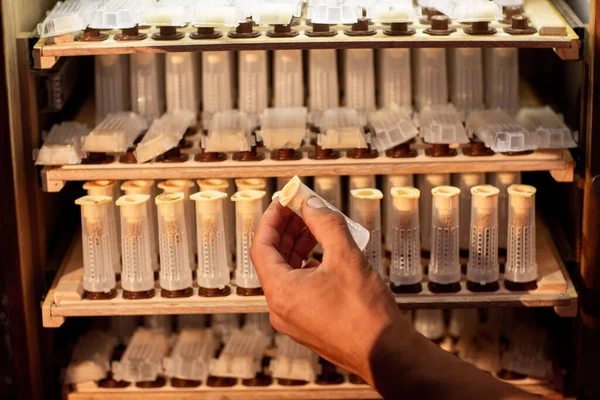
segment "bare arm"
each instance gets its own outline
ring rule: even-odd
[[[498,380],[445,352],[414,330],[408,321],[401,317],[393,295],[376,271],[369,266],[350,235],[342,216],[325,208],[318,198],[311,198],[302,206],[303,219],[274,201],[263,216],[251,250],[251,254],[269,305],[271,322],[275,329],[303,344],[330,361],[360,376],[379,391],[387,399],[402,398],[453,399],[526,399],[532,396]],[[302,262],[318,242],[323,246],[323,262],[302,266]]]

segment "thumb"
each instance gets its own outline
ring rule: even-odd
[[[325,254],[341,256],[342,254],[355,253],[362,254],[351,235],[346,221],[343,215],[339,212],[334,211],[328,208],[323,201],[318,197],[313,196],[302,204],[302,216],[305,223],[315,238],[322,246]]]

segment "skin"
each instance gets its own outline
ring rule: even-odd
[[[401,398],[454,399],[526,399],[535,397],[500,381],[447,353],[415,331],[409,322],[401,316],[392,293],[376,271],[370,267],[352,238],[341,214],[328,210],[319,198],[313,197],[303,204],[301,218],[275,200],[268,208],[262,218],[251,248],[251,256],[263,288],[269,306],[271,323],[276,330],[292,338],[331,362],[361,377],[387,399]],[[303,262],[318,242],[323,247],[323,261],[319,263],[313,260],[303,267]]]

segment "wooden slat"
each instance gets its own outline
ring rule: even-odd
[[[194,288],[194,295],[184,299],[165,299],[161,297],[159,287],[154,298],[142,300],[126,300],[122,298],[122,291],[119,287],[117,298],[109,300],[87,300],[82,298],[81,285],[77,282],[83,271],[80,239],[75,239],[69,254],[66,258],[48,296],[53,298],[53,303],[44,305],[44,326],[55,327],[64,317],[128,315],[187,314],[267,312],[268,308],[264,296],[246,297],[235,295],[235,287],[230,296],[219,298],[204,298],[197,295],[197,288]],[[493,293],[473,293],[467,290],[464,281],[461,292],[450,294],[435,294],[430,292],[424,283],[422,293],[411,295],[395,295],[400,308],[494,307],[503,306],[526,307],[561,307],[566,311],[577,299],[577,293],[572,289],[572,284],[548,231],[544,223],[538,219],[537,232],[538,289],[528,292],[510,292],[501,285],[501,289]]]

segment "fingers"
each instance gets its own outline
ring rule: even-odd
[[[302,234],[306,226],[302,218],[295,214],[293,214],[289,219],[281,237],[281,240],[278,248],[284,259],[288,260],[291,253],[298,239]]]
[[[315,238],[306,226],[305,229],[301,232],[300,236],[296,239],[291,252],[288,258],[288,263],[295,269],[302,267],[302,262],[306,259],[308,255],[314,248],[318,244]]]

